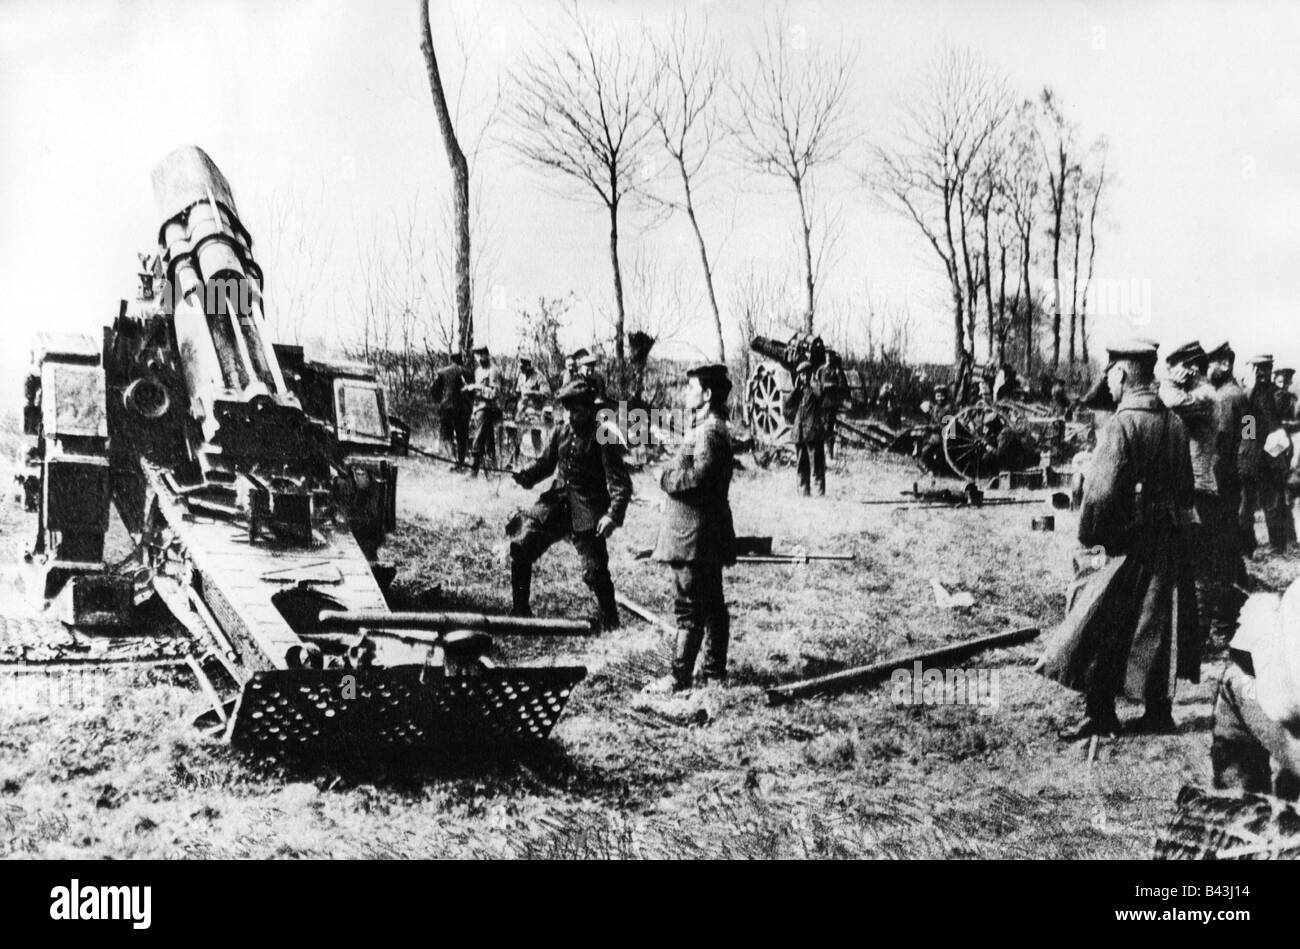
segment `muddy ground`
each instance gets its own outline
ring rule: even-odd
[[[668,670],[670,643],[661,631],[629,616],[618,633],[557,643],[502,640],[501,661],[581,662],[589,669],[546,747],[522,761],[463,760],[366,770],[256,762],[204,739],[187,724],[206,704],[183,670],[116,670],[92,685],[52,691],[48,702],[19,701],[19,674],[0,671],[0,855],[111,857],[1021,857],[1105,858],[1146,856],[1183,783],[1207,783],[1211,701],[1222,660],[1206,662],[1200,685],[1179,685],[1176,735],[1105,740],[1089,765],[1086,746],[1059,743],[1054,732],[1080,711],[1076,696],[1031,672],[1040,644],[988,652],[963,664],[997,672],[997,705],[899,706],[888,686],[774,708],[765,701],[766,686],[1028,624],[1049,628],[1061,617],[1076,515],[1058,510],[1053,534],[1029,530],[1039,505],[962,510],[903,510],[860,502],[909,488],[919,474],[906,459],[859,453],[832,465],[827,498],[798,498],[790,468],[738,472],[732,508],[741,533],[772,534],[778,548],[855,553],[856,562],[737,566],[726,574],[733,621],[732,685],[681,701],[649,702],[638,693],[644,683]],[[502,524],[533,497],[506,478],[476,481],[412,458],[401,473],[401,523],[386,553],[401,566],[396,591],[409,602],[508,607]],[[658,491],[652,470],[636,475],[637,502],[610,544],[618,589],[666,617],[672,613],[668,570],[633,556],[654,542]],[[538,566],[533,605],[539,615],[584,616],[590,608],[571,548],[561,544]],[[9,498],[0,516],[6,550],[11,557],[25,543],[30,521]],[[975,599],[965,611],[939,607],[930,582],[935,578]],[[1251,570],[1275,586],[1295,576],[1295,560],[1254,563]]]

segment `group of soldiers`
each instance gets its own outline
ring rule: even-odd
[[[659,484],[665,494],[661,525],[652,558],[670,565],[673,577],[677,639],[671,674],[647,685],[649,692],[674,693],[691,688],[701,647],[704,653],[701,675],[704,685],[723,683],[726,677],[729,619],[722,586],[722,568],[735,562],[735,537],[728,497],[734,459],[726,420],[726,404],[731,388],[725,365],[708,364],[689,370],[684,398],[693,422],[675,456],[664,467]],[[528,489],[549,477],[552,482],[528,510],[516,513],[507,524],[513,615],[531,616],[530,597],[533,566],[552,544],[567,538],[582,562],[582,577],[597,602],[595,620],[603,630],[616,630],[620,624],[606,541],[624,523],[632,493],[622,434],[596,414],[603,397],[599,385],[576,370],[555,396],[563,411],[540,456],[512,476],[517,484]]]
[[[1296,421],[1289,369],[1275,372],[1271,355],[1250,358],[1254,382],[1246,390],[1234,379],[1235,355],[1228,341],[1182,343],[1165,355],[1165,377],[1157,382],[1158,345],[1148,340],[1131,340],[1108,347],[1109,361],[1104,378],[1083,401],[1114,413],[1103,426],[1085,478],[1078,537],[1088,553],[1077,556],[1067,615],[1040,663],[1039,670],[1085,696],[1085,714],[1077,724],[1061,731],[1062,740],[1121,732],[1168,733],[1176,729],[1172,713],[1175,679],[1199,680],[1201,654],[1209,647],[1228,649],[1234,674],[1224,676],[1217,699],[1211,757],[1217,785],[1261,789],[1271,752],[1294,783],[1300,763],[1300,742],[1264,713],[1254,698],[1251,658],[1230,646],[1247,581],[1244,561],[1255,549],[1255,513],[1262,509],[1272,550],[1283,553],[1295,535],[1286,493]],[[1145,705],[1141,717],[1121,727],[1114,704],[1120,694]]]
[[[431,394],[438,419],[440,439],[444,449],[451,454],[457,470],[464,469],[466,454],[471,456],[471,477],[489,468],[498,460],[497,427],[507,413],[502,404],[508,394],[499,368],[493,362],[490,350],[486,346],[473,349],[475,364],[471,373],[467,371],[461,354],[453,353],[448,364],[435,374]],[[551,385],[545,374],[538,370],[530,357],[520,355],[512,402],[508,407],[521,441],[527,439],[535,457],[542,448],[546,431],[551,427],[553,414]],[[584,347],[566,357],[562,385],[578,378],[585,378],[597,392],[599,401],[604,402],[606,391],[605,382],[597,367],[599,360]]]

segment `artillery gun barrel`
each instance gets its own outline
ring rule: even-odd
[[[750,348],[764,357],[780,362],[784,365],[786,361],[786,345],[778,340],[764,336],[754,336],[750,342]]]
[[[354,629],[364,627],[438,631],[461,630],[474,630],[503,635],[523,635],[542,634],[584,636],[593,634],[593,625],[587,621],[552,618],[526,618],[498,616],[469,612],[389,612],[381,610],[321,610],[318,620],[322,626],[340,629]]]

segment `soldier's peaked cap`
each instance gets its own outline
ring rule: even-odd
[[[560,403],[575,402],[582,402],[593,403],[596,397],[596,393],[593,387],[583,379],[576,379],[564,385],[555,396]]]
[[[473,354],[478,355],[490,355],[489,350],[487,346],[480,346],[472,350]]]
[[[1165,358],[1168,366],[1175,366],[1194,361],[1206,356],[1198,340],[1193,340],[1184,343],[1172,350]]]
[[[1137,362],[1148,362],[1154,365],[1157,355],[1157,346],[1154,342],[1143,339],[1123,339],[1106,346],[1106,351],[1111,362],[1122,360],[1131,360]]]
[[[583,365],[596,365],[599,361],[598,357],[592,354],[583,352],[585,353],[579,357],[579,363]]]
[[[576,360],[579,360],[589,355],[589,351],[585,348],[579,348],[572,353],[569,358]]]
[[[1296,370],[1289,367],[1276,367],[1274,371],[1274,375],[1294,376]]]
[[[699,378],[701,386],[707,388],[716,388],[721,384],[730,385],[727,367],[722,364],[703,364],[692,368],[687,371],[687,376]]]
[[[1222,339],[1203,343],[1202,347],[1208,359],[1217,359],[1236,356],[1227,339]]]
[[[1254,356],[1246,360],[1247,364],[1252,365],[1272,365],[1274,361],[1272,354],[1261,353]]]

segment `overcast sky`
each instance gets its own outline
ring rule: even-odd
[[[37,327],[96,331],[134,290],[137,251],[152,250],[158,223],[150,187],[151,168],[175,145],[194,142],[208,151],[230,180],[274,297],[277,262],[294,267],[294,246],[326,246],[330,267],[311,303],[322,335],[353,334],[363,275],[357,248],[375,239],[392,255],[393,219],[414,218],[437,241],[448,176],[420,55],[417,0],[51,2],[0,3],[0,329],[4,367],[15,367]],[[1021,96],[1051,85],[1085,138],[1109,138],[1111,180],[1097,262],[1099,279],[1150,288],[1151,315],[1142,332],[1164,341],[1228,334],[1241,352],[1272,348],[1285,360],[1300,360],[1300,3],[861,2],[827,0],[787,8],[812,49],[846,40],[860,47],[851,111],[863,138],[820,182],[820,196],[843,214],[842,258],[822,297],[846,312],[861,312],[865,292],[879,307],[908,307],[916,322],[914,357],[947,359],[952,346],[943,278],[918,234],[883,208],[858,181],[869,142],[892,123],[897,100],[944,43],[971,47],[1005,73]],[[509,128],[498,124],[479,163],[493,290],[479,322],[493,346],[514,351],[517,304],[542,296],[576,295],[569,342],[588,341],[612,307],[605,218],[598,207],[524,166],[504,144]],[[732,280],[747,267],[797,274],[791,234],[796,206],[779,184],[736,172],[723,152],[701,213],[705,231],[718,253],[718,279],[724,307]],[[459,6],[460,21],[480,38],[461,102],[465,127],[475,123],[522,54],[557,35],[563,17],[553,3],[499,0]],[[694,293],[699,267],[686,223],[632,215],[624,222],[626,260],[638,254],[680,271]],[[585,2],[598,27],[629,29],[662,24],[674,9],[669,2]],[[760,6],[731,0],[706,1],[712,29],[743,57]],[[458,70],[450,4],[433,0],[435,42],[449,74]],[[708,344],[704,308],[688,301],[692,320],[671,349],[685,356]],[[298,207],[304,220],[275,239],[276,206]],[[1099,343],[1130,328],[1104,319],[1093,337]]]

